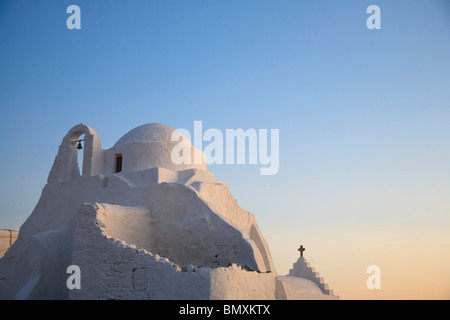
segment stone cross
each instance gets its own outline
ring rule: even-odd
[[[303,257],[303,252],[306,250],[303,246],[302,244],[298,250],[299,252],[300,250],[300,256]]]

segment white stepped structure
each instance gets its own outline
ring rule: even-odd
[[[315,283],[322,291],[325,294],[333,296],[334,294],[333,290],[330,290],[329,285],[325,283],[323,278],[320,276],[319,272],[316,272],[314,267],[313,269],[310,264],[304,257],[300,257],[297,262],[293,264],[293,268],[289,270],[288,276],[297,277],[308,279]]]

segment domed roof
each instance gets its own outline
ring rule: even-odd
[[[114,146],[116,147],[122,145],[136,143],[178,143],[178,141],[172,141],[171,138],[172,134],[175,129],[167,125],[159,123],[149,123],[137,127],[133,129],[127,133],[118,140]],[[188,141],[186,138],[184,141]]]

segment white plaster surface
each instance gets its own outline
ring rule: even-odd
[[[332,295],[328,294],[324,294],[318,285],[314,282],[308,279],[303,278],[294,276],[279,276],[277,280],[277,299],[282,300],[338,300],[339,297]]]

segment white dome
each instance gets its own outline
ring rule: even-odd
[[[167,125],[159,123],[150,123],[139,126],[132,130],[127,133],[118,140],[114,146],[115,147],[127,144],[138,143],[167,143],[171,144],[175,142],[171,140],[172,133],[175,129]],[[188,141],[186,138],[184,141]]]
[[[189,140],[179,132],[174,138],[179,140],[172,141],[172,134],[177,130],[167,125],[158,123],[151,123],[142,125],[130,131],[118,140],[112,149],[114,156],[119,155],[123,162],[123,172],[132,171],[137,171],[155,167],[161,167],[172,170],[201,169],[206,170],[206,163],[202,152],[203,163],[194,163],[194,148]],[[181,146],[192,155],[190,163],[175,163],[172,158],[174,148]],[[180,139],[182,135],[185,139]]]

